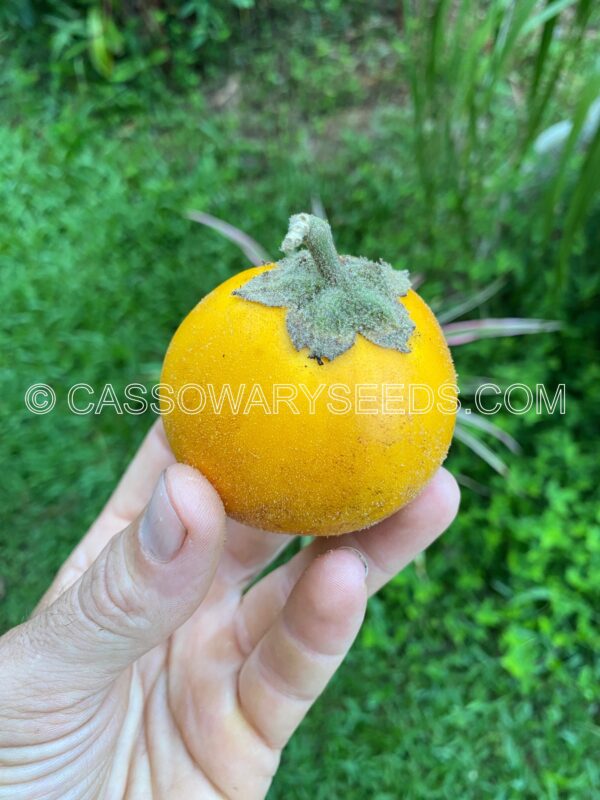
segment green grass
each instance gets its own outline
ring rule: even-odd
[[[495,172],[468,201],[468,248],[456,206],[456,177],[443,158],[436,176],[436,211],[431,213],[417,160],[408,90],[394,95],[389,74],[383,75],[377,104],[370,104],[364,81],[388,61],[389,40],[377,25],[368,48],[313,37],[294,49],[284,79],[300,93],[291,100],[281,86],[279,115],[267,107],[279,60],[265,51],[258,54],[265,82],[245,83],[237,106],[216,109],[210,100],[214,86],[171,95],[159,88],[92,86],[79,93],[43,94],[30,74],[6,64],[0,88],[5,115],[0,130],[0,296],[1,408],[0,630],[24,621],[62,561],[94,518],[151,421],[149,417],[119,416],[109,409],[98,416],[74,416],[66,410],[66,388],[85,381],[99,394],[105,383],[155,382],[168,340],[183,315],[204,293],[245,264],[235,248],[215,233],[183,219],[183,210],[194,207],[216,214],[247,230],[275,254],[289,214],[308,207],[316,192],[330,214],[340,249],[385,259],[429,275],[422,294],[431,301],[506,273],[509,287],[485,308],[485,315],[561,316],[566,323],[564,334],[466,346],[456,353],[459,374],[489,374],[497,381],[567,382],[567,415],[561,418],[503,417],[502,424],[524,444],[505,482],[458,445],[452,450],[450,467],[486,485],[488,496],[465,491],[460,518],[417,568],[411,567],[371,603],[366,623],[351,657],[286,750],[271,798],[462,798],[587,800],[600,792],[597,718],[600,638],[593,622],[600,582],[599,517],[595,496],[600,475],[591,434],[600,422],[596,400],[600,371],[594,360],[600,244],[597,210],[578,235],[579,247],[570,253],[567,288],[555,303],[542,280],[544,243],[523,235],[538,222],[532,197],[541,189],[526,173]],[[52,384],[59,395],[55,411],[35,417],[24,409],[23,392],[34,381]],[[492,165],[501,161],[512,110],[509,100],[495,112],[486,140]],[[330,94],[318,92],[319,74],[302,85],[294,83],[315,47],[322,47]],[[559,178],[572,187],[577,162]],[[503,225],[497,223],[497,198],[503,198]],[[552,122],[564,113],[554,106]],[[310,95],[317,96],[309,118]]]

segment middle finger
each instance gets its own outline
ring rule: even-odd
[[[317,538],[286,563],[266,576],[246,593],[239,608],[236,620],[239,643],[246,653],[251,652],[285,604],[295,584],[313,559],[324,551],[341,547],[351,547],[357,549],[367,563],[368,571],[367,584],[369,595],[373,594],[406,566],[449,526],[456,513],[459,501],[459,492],[456,482],[449,472],[441,468],[418,498],[395,514],[366,531],[339,536]]]

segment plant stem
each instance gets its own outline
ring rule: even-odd
[[[282,251],[288,254],[292,252],[302,245],[306,245],[319,271],[325,280],[331,285],[337,285],[344,282],[345,278],[343,268],[336,250],[330,226],[326,221],[310,214],[302,213],[291,216],[288,232],[281,246]]]

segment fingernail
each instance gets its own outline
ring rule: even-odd
[[[186,530],[172,505],[168,492],[164,472],[160,477],[140,525],[139,534],[142,547],[146,553],[154,559],[165,563],[171,561],[180,549],[185,539]]]
[[[352,552],[359,558],[363,565],[365,572],[365,577],[367,577],[369,570],[368,563],[365,556],[359,549],[349,546],[342,546],[337,549],[343,550],[347,550]]]

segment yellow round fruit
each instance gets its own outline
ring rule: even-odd
[[[339,271],[329,273],[318,262],[333,258],[331,248],[324,254],[324,223],[306,215],[293,216],[291,231],[301,228],[288,250],[306,242],[308,249],[290,255],[282,262],[246,270],[223,283],[201,301],[182,322],[167,351],[162,372],[161,407],[166,433],[176,458],[199,469],[217,489],[231,518],[270,531],[317,535],[335,535],[366,528],[402,507],[418,494],[444,460],[452,438],[456,408],[456,377],[449,349],[432,311],[409,286],[407,273],[393,273],[388,265],[338,256]],[[365,275],[365,285],[356,290]]]

